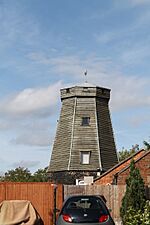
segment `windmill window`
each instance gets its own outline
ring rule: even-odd
[[[89,126],[90,124],[90,117],[82,117],[82,126]]]
[[[88,87],[83,87],[83,92],[89,92],[89,91]]]
[[[70,89],[68,87],[66,90],[66,93],[70,93]]]
[[[90,151],[84,151],[86,152],[81,152],[81,164],[90,164]]]

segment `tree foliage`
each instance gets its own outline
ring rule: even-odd
[[[130,210],[131,212],[136,211],[137,213],[139,209],[140,210],[143,211],[146,201],[145,191],[144,182],[140,174],[139,169],[135,167],[135,164],[133,159],[130,164],[130,173],[126,181],[126,191],[122,201],[122,205],[120,210],[120,214],[125,225],[127,225],[126,220],[127,216],[127,212]]]
[[[132,148],[128,150],[123,148],[122,150],[118,152],[118,156],[119,162],[120,162],[131,156],[137,152],[139,151],[139,146],[140,145],[136,144],[132,146]],[[150,143],[146,141],[143,141],[145,151],[146,150],[150,150]]]
[[[145,149],[146,150],[150,150],[150,143],[146,141],[143,142]]]
[[[127,150],[128,149],[123,149],[120,151],[118,153],[119,162],[123,161],[124,160],[134,154],[139,151],[139,145],[137,144],[135,145],[133,145],[131,149]]]
[[[150,203],[148,200],[145,205],[143,210],[138,210],[138,211],[134,209],[131,207],[127,210],[126,214],[125,218],[126,216],[126,225],[149,225],[150,223]]]
[[[31,173],[29,169],[21,167],[18,167],[18,168],[10,170],[7,171],[4,176],[1,176],[0,179],[1,181],[5,181],[20,182],[47,182],[48,180],[47,174],[46,170],[47,172],[47,167],[43,169],[39,169],[33,174]]]
[[[45,169],[39,169],[34,173],[32,177],[32,181],[39,182],[47,182],[48,181],[47,170],[48,167],[43,168]]]
[[[19,167],[15,169],[9,170],[5,173],[5,176],[1,179],[4,181],[20,182],[26,182],[30,181],[31,177],[32,176],[30,172],[27,168]]]

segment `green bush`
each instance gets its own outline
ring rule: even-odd
[[[147,201],[144,208],[144,211],[141,210],[141,209],[137,211],[131,207],[128,208],[130,209],[128,209],[124,218],[124,221],[125,219],[124,225],[150,225],[150,202],[148,201]]]
[[[147,200],[145,207],[144,206],[144,211],[141,215],[141,225],[150,225],[150,202],[148,201]]]
[[[124,225],[141,225],[141,210],[136,211],[136,210],[131,207],[130,206],[126,213],[124,219]]]
[[[137,224],[135,225],[140,225],[142,224],[137,221],[141,221],[139,219],[139,214],[142,214],[144,210],[144,208],[146,201],[145,191],[144,182],[140,174],[139,169],[135,167],[135,164],[133,159],[130,164],[130,173],[126,181],[126,191],[124,196],[122,200],[122,206],[121,204],[120,214],[124,225],[130,225],[130,221],[128,217],[132,217],[132,221],[134,219],[131,224],[132,225]]]

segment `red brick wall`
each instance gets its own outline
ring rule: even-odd
[[[122,164],[121,164],[117,167],[113,169],[113,170],[108,173],[105,173],[107,174],[103,176],[99,179],[94,182],[96,185],[103,185],[110,184],[112,183],[114,178],[114,174],[115,174],[123,169],[130,164],[130,159],[128,160]],[[135,161],[137,159],[142,156],[140,155],[143,155],[144,151],[140,151],[134,158]]]
[[[135,164],[135,165],[140,171],[140,173],[144,181],[145,185],[150,186],[150,152],[138,161]],[[123,172],[119,174],[118,179],[118,180],[117,184],[120,185],[125,184],[126,179],[129,174],[130,169],[129,168]]]

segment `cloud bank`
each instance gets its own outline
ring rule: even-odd
[[[54,110],[52,110],[56,105],[58,100],[59,90],[61,86],[61,82],[49,86],[45,88],[34,88],[36,89],[31,88],[23,90],[19,93],[16,94],[12,96],[10,96],[2,100],[0,104],[0,114],[10,117],[14,117],[21,116],[19,117],[30,116],[41,116],[42,113],[45,117],[45,115],[49,114]]]

